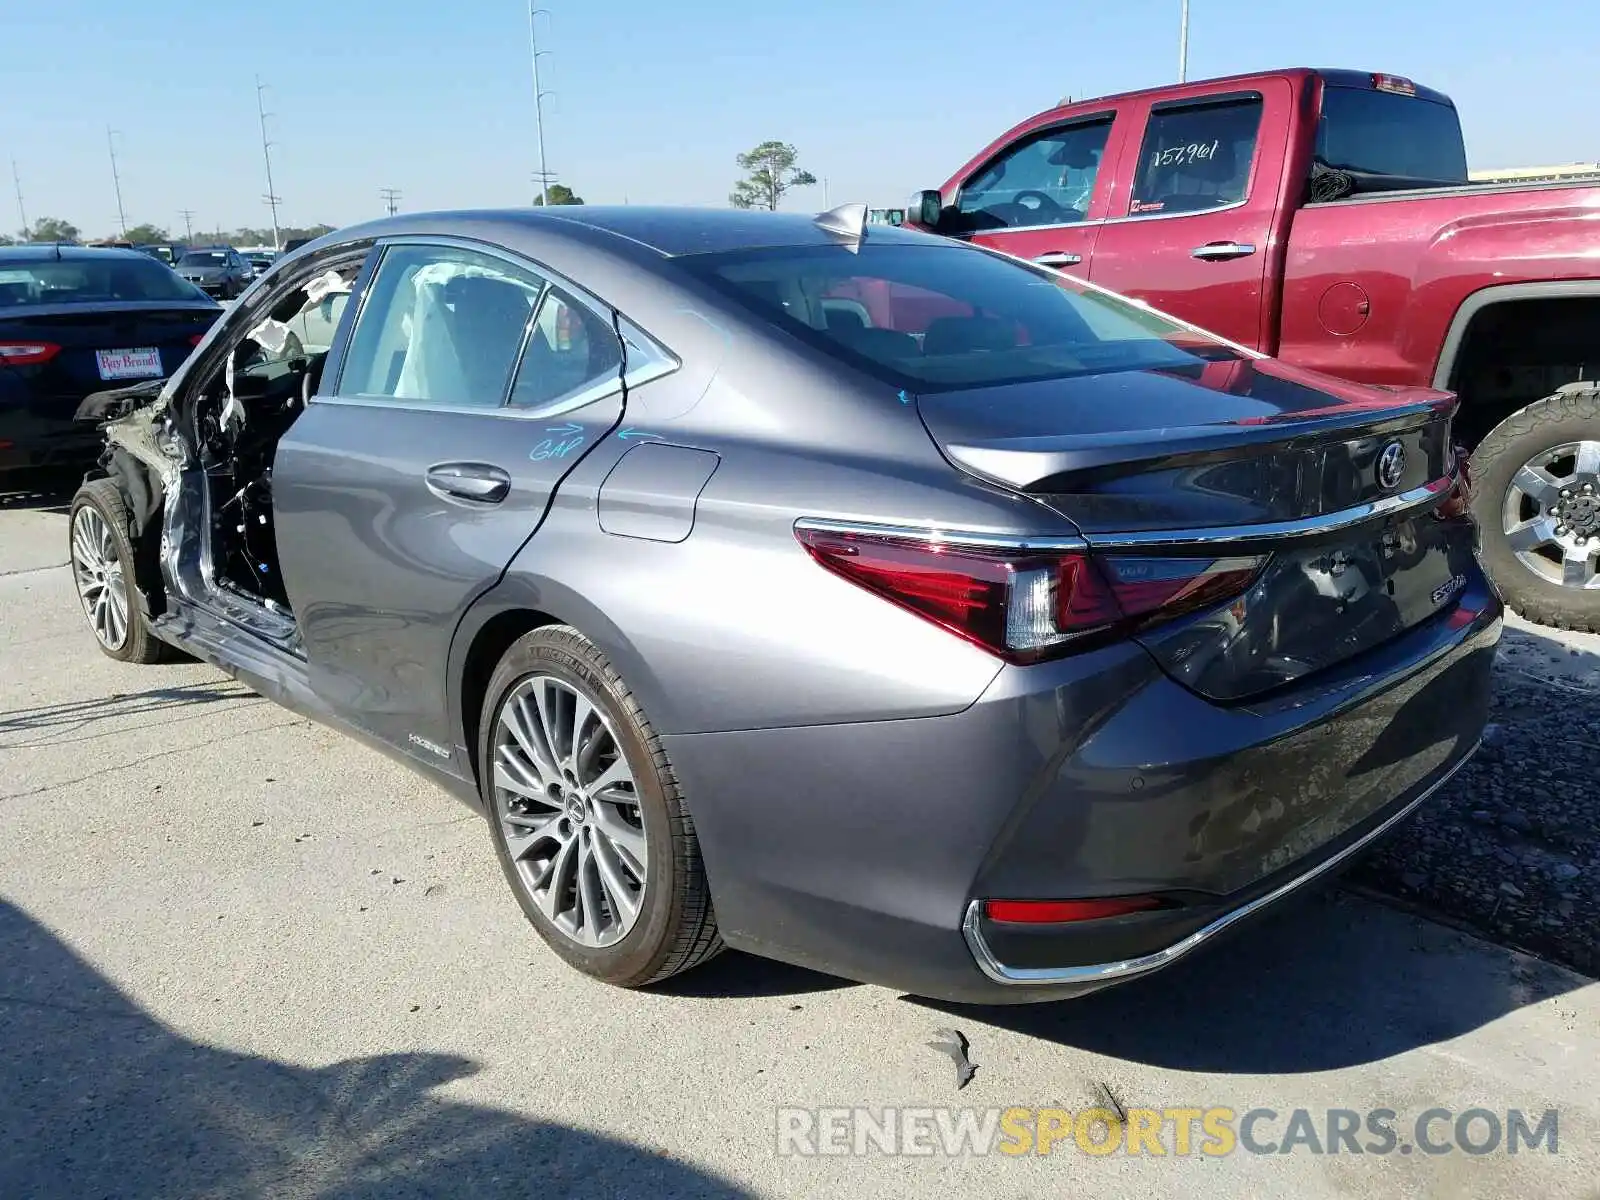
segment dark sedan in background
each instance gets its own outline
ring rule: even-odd
[[[1072,278],[980,248],[868,222],[857,206],[825,215],[589,208],[401,216],[324,237],[283,262],[229,314],[158,397],[134,392],[104,404],[112,455],[73,500],[71,554],[81,605],[101,649],[118,660],[154,662],[173,645],[221,666],[274,700],[369,739],[484,811],[510,887],[538,933],[574,967],[617,985],[644,985],[696,965],[725,944],[934,997],[1043,1001],[1157,970],[1335,868],[1429,797],[1473,752],[1485,723],[1501,607],[1479,571],[1447,393],[1352,386],[1280,364]]]
[[[247,288],[255,276],[254,270],[239,252],[229,246],[216,246],[205,248],[194,248],[187,251],[179,258],[174,268],[181,277],[209,295],[221,300],[233,300]]]
[[[181,364],[221,312],[220,307],[157,260],[133,250],[46,245],[0,248],[0,485],[31,469],[86,468],[104,445],[94,427],[74,423],[74,412],[86,395],[110,388],[168,376]]]

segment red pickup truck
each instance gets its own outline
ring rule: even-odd
[[[915,195],[905,223],[966,239],[1073,273],[1288,362],[1368,384],[1444,388],[1460,395],[1455,436],[1472,450],[1483,564],[1508,603],[1533,620],[1600,631],[1600,381],[1600,332],[1600,185],[1589,183],[1471,184],[1457,111],[1448,97],[1393,75],[1295,68],[1173,86],[1060,105],[1017,125],[974,157],[940,189]]]

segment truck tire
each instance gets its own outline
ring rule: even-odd
[[[1600,631],[1600,384],[1572,384],[1518,411],[1491,431],[1473,453],[1474,511],[1481,530],[1480,560],[1487,576],[1507,605],[1530,621],[1559,628],[1593,632]]]

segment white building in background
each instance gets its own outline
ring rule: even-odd
[[[1469,172],[1470,181],[1477,182],[1531,183],[1540,182],[1557,182],[1565,180],[1600,177],[1600,162],[1583,162],[1548,166],[1478,170]]]

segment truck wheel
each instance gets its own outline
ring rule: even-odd
[[[1600,435],[1600,385],[1573,384],[1518,411],[1490,432],[1473,454],[1474,511],[1481,529],[1481,563],[1506,604],[1529,620],[1565,629],[1600,632]]]

